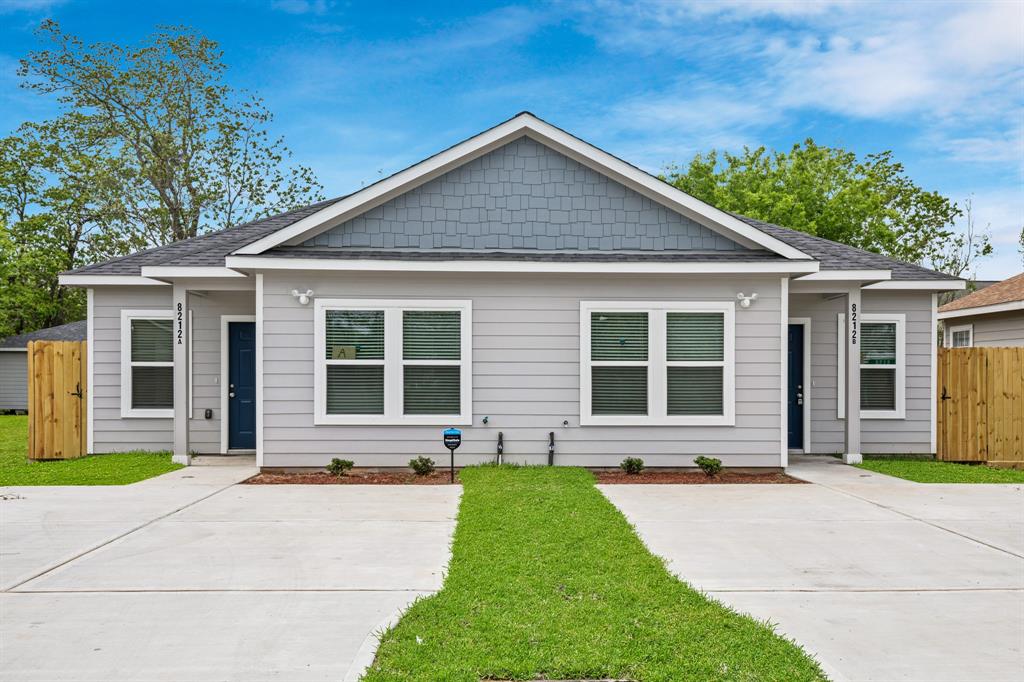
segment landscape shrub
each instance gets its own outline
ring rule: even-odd
[[[620,464],[620,468],[627,474],[633,475],[640,474],[644,468],[644,464],[642,459],[637,457],[626,457]]]
[[[409,465],[417,475],[422,476],[428,475],[434,472],[435,468],[435,463],[433,459],[424,456],[420,456],[410,460]]]
[[[701,456],[694,458],[694,462],[709,478],[719,474],[722,468],[722,463],[720,459]]]
[[[344,476],[354,466],[354,462],[350,460],[344,460],[337,458],[333,458],[327,468],[330,473],[336,476]]]

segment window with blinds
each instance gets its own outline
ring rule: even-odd
[[[581,422],[588,424],[731,424],[734,418],[733,316],[735,303],[730,302],[673,304],[628,302],[624,304],[582,302],[581,309],[585,352],[581,360]]]
[[[896,409],[896,396],[897,330],[895,322],[863,322],[861,328],[860,350],[861,376],[861,410],[872,410],[891,411]]]
[[[128,318],[128,345],[130,380],[129,378],[130,394],[128,400],[131,410],[173,410],[173,365],[172,320],[132,317]]]
[[[470,418],[469,356],[470,352],[468,333],[471,310],[470,301],[380,301],[318,299],[316,303],[316,352],[320,363],[315,376],[316,402],[316,423],[335,424],[391,423],[396,424],[445,424],[466,423]]]

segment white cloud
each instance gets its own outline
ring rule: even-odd
[[[274,0],[271,4],[272,8],[290,14],[294,14],[301,15],[305,14],[322,15],[328,11],[333,3],[328,2],[328,0]]]
[[[34,12],[46,11],[53,7],[64,3],[65,0],[0,0],[0,14],[4,14],[27,11]]]

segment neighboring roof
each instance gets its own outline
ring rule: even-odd
[[[959,278],[913,264],[903,262],[878,254],[788,228],[783,227],[740,215],[734,214],[739,219],[794,246],[820,262],[822,270],[853,270],[868,269],[891,270],[893,280],[958,280]]]
[[[939,314],[944,313],[997,306],[1019,302],[1024,302],[1024,272],[1010,278],[976,291],[946,304],[939,308]],[[991,311],[979,311],[979,313],[992,312],[997,312],[995,309]]]
[[[87,320],[81,320],[65,324],[38,330],[32,332],[0,338],[0,349],[25,349],[29,341],[42,340],[77,341],[87,339]]]
[[[440,163],[443,157],[471,141],[515,122],[508,135],[525,130],[535,134],[556,134],[560,144],[573,144],[600,158],[604,162],[615,166],[615,171],[646,178],[645,182],[659,192],[684,197],[690,206],[680,208],[694,212],[695,208],[705,210],[717,223],[737,226],[763,244],[774,245],[775,250],[800,256],[788,259],[798,261],[808,256],[820,262],[822,270],[890,270],[892,280],[954,280],[958,278],[779,226],[719,210],[683,193],[661,180],[525,112],[495,127],[354,193],[202,236],[77,269],[65,274],[80,276],[141,276],[143,266],[183,267],[224,267],[227,255],[257,252],[261,256],[281,257],[414,260],[470,259],[609,262],[622,261],[711,261],[760,262],[786,259],[774,251],[753,249],[725,256],[704,252],[677,252],[623,251],[601,254],[584,251],[458,251],[447,249],[316,249],[279,245],[258,248],[258,242],[283,244],[282,239],[291,241],[315,228],[314,223],[338,218],[337,213],[368,192],[381,192],[388,182],[394,184],[426,162]]]

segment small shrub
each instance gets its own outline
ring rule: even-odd
[[[640,474],[644,468],[644,464],[642,458],[632,457],[626,457],[620,464],[620,468],[627,474],[633,475]]]
[[[722,463],[720,459],[701,456],[694,458],[694,462],[708,477],[712,477],[718,474],[722,468]]]
[[[417,475],[422,476],[428,475],[434,472],[435,468],[435,463],[433,459],[424,456],[420,456],[410,460],[409,465]]]
[[[344,476],[354,466],[354,462],[350,460],[344,460],[337,458],[333,458],[327,468],[327,469],[332,475],[339,476]]]

